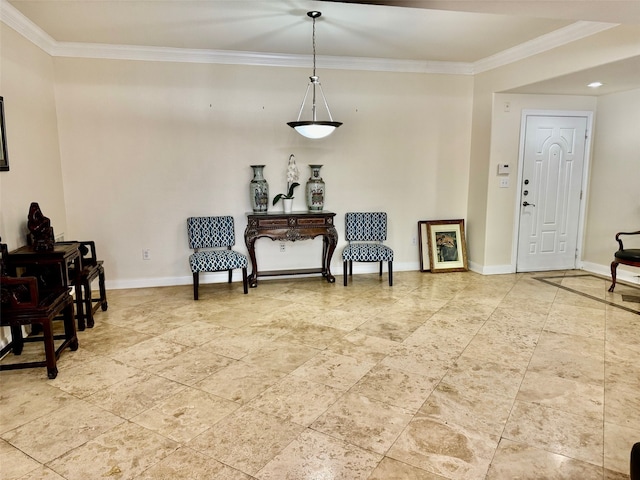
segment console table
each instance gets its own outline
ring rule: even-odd
[[[331,259],[338,241],[338,235],[334,225],[335,213],[325,211],[315,212],[305,212],[279,213],[266,212],[262,213],[247,213],[248,223],[244,233],[245,241],[252,264],[252,271],[248,279],[250,287],[257,287],[257,277],[270,276],[321,273],[329,283],[335,283],[335,278],[330,271]],[[312,239],[318,236],[323,236],[322,268],[316,268],[289,270],[282,270],[259,272],[255,252],[255,243],[258,238],[266,237],[272,240],[289,241]]]

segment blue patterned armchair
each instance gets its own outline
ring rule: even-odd
[[[393,261],[393,250],[381,243],[386,240],[387,230],[387,214],[383,212],[353,212],[345,214],[346,234],[348,244],[342,252],[344,275],[344,286],[348,285],[347,272],[352,277],[352,262],[380,262],[380,277],[383,270],[383,263],[388,261],[389,286],[393,285],[392,265]]]
[[[214,272],[228,270],[228,282],[231,283],[233,269],[242,269],[244,294],[248,294],[247,271],[248,260],[246,256],[231,249],[235,244],[234,219],[230,216],[216,216],[212,217],[189,217],[187,220],[189,247],[195,251],[189,258],[190,265],[193,275],[194,300],[198,300],[199,272]]]

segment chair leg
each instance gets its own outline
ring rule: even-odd
[[[58,372],[56,362],[56,355],[53,336],[52,323],[50,319],[46,319],[48,320],[42,323],[43,331],[43,338],[45,350],[45,356],[48,375],[48,379],[55,379]]]
[[[193,275],[193,288],[194,300],[198,300],[199,280],[199,272],[194,272]]]
[[[228,283],[232,283],[232,270],[230,270],[232,269],[228,270]]]
[[[347,276],[348,270],[348,264],[349,262],[345,260],[344,262],[343,260],[343,270],[344,286],[347,286],[348,284],[348,274]]]
[[[78,342],[76,330],[76,324],[75,322],[73,305],[69,305],[63,312],[63,316],[65,337],[65,341],[70,341],[69,345],[70,351],[76,351],[79,345]]]
[[[77,284],[75,288],[76,298],[75,300],[76,304],[76,311],[77,329],[80,331],[84,331],[86,327],[86,320],[91,311],[91,303],[88,309],[85,308],[85,300],[86,294],[83,294],[83,290],[84,290],[89,290],[89,297],[90,299],[90,284],[88,289],[85,284]]]
[[[86,325],[89,329],[94,327],[93,311],[93,303],[91,287],[91,282],[88,278],[84,285],[84,315],[86,319]],[[81,319],[78,319],[78,323],[80,326]],[[84,319],[82,319],[82,323],[84,328]]]
[[[380,261],[379,264],[379,276],[382,276],[383,272],[383,261]]]
[[[349,260],[349,276],[352,276],[353,274],[353,261],[351,260]]]
[[[616,273],[619,262],[615,261],[614,260],[611,264],[611,271],[612,283],[608,291],[613,293],[616,283]]]
[[[244,294],[248,294],[248,286],[247,271],[247,267],[243,267],[242,270],[243,284],[243,288]]]
[[[393,269],[392,265],[393,263],[394,262],[390,261],[388,263],[388,270],[389,282],[389,286],[393,286]]]
[[[106,294],[105,277],[104,273],[104,269],[102,269],[99,274],[99,290],[100,294],[101,310],[106,312],[108,308],[108,304]]]

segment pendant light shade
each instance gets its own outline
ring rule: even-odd
[[[343,124],[340,122],[335,122],[332,117],[318,77],[316,74],[316,58],[315,35],[315,19],[321,16],[321,12],[317,11],[311,11],[306,14],[313,19],[313,75],[309,77],[310,81],[307,87],[299,112],[297,120],[286,123],[293,128],[300,134],[308,138],[314,139],[323,138],[329,135],[338,127]],[[317,106],[316,102],[318,91],[329,116],[329,121],[317,121]],[[311,120],[300,120],[310,91],[312,92]]]

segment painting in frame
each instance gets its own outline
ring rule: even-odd
[[[468,270],[466,245],[464,223],[463,219],[449,220],[425,221],[427,243],[427,247],[430,269],[431,273],[452,272],[459,272]],[[423,248],[421,239],[421,250]]]
[[[9,171],[9,167],[7,151],[6,140],[5,126],[4,103],[3,98],[4,97],[0,96],[0,171]]]

